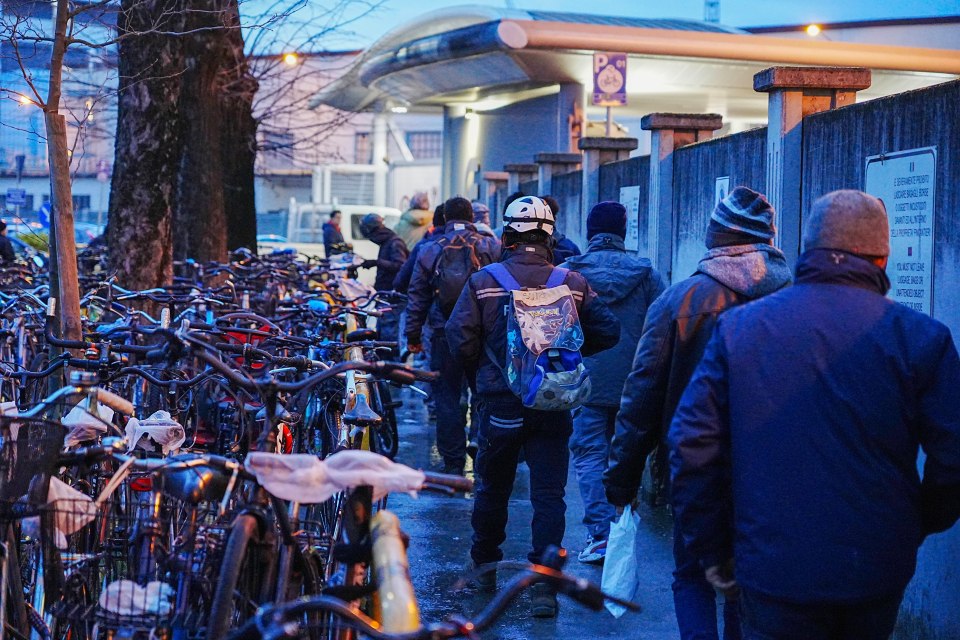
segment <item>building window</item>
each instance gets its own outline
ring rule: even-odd
[[[408,132],[406,135],[406,142],[414,158],[419,160],[426,159],[436,159],[442,157],[442,133],[438,131],[422,131],[420,132]]]
[[[372,138],[370,132],[361,132],[355,134],[355,140],[354,144],[355,158],[354,162],[357,164],[373,164]]]
[[[91,196],[87,195],[73,195],[72,198],[74,212],[79,212],[85,210],[89,210],[91,206]]]

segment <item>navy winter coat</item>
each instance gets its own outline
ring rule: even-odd
[[[405,262],[396,276],[393,283],[393,289],[404,294],[408,291],[417,259],[421,250],[426,243],[437,235],[442,235],[442,228],[439,234],[435,228],[431,228],[414,246]]]
[[[391,290],[395,278],[409,255],[407,248],[402,239],[398,237],[396,233],[385,227],[381,227],[372,233],[369,239],[379,246],[377,262],[377,271],[374,286],[377,290]]]
[[[420,340],[424,324],[428,322],[431,329],[442,330],[446,320],[438,304],[434,299],[434,273],[442,248],[437,242],[443,237],[451,238],[457,235],[466,236],[475,246],[481,266],[495,262],[499,259],[501,250],[501,241],[478,232],[472,223],[454,220],[447,223],[442,234],[438,234],[422,248],[414,266],[408,293],[407,321],[405,333],[409,340],[415,343]]]
[[[592,237],[585,254],[570,257],[562,266],[582,274],[599,297],[620,321],[620,339],[616,346],[585,359],[585,364],[595,380],[602,380],[602,384],[594,384],[589,405],[616,407],[620,404],[621,393],[641,335],[648,306],[665,290],[665,283],[648,259],[636,257],[626,252],[623,238],[613,234],[601,233]]]
[[[509,293],[483,268],[471,277],[462,293],[446,326],[446,336],[451,351],[464,365],[469,372],[477,371],[477,390],[480,395],[511,394],[501,370],[505,364],[507,319],[505,310],[509,302]],[[614,346],[618,342],[620,329],[619,321],[592,290],[582,274],[570,271],[564,282],[570,289],[577,306],[579,318],[584,335],[583,355],[589,355]],[[501,262],[522,287],[534,289],[544,287],[553,269],[551,250],[541,245],[522,245],[504,252]],[[500,360],[496,364],[490,361],[485,344]]]
[[[553,250],[553,265],[561,265],[572,257],[581,255],[581,251],[575,243],[560,232],[555,230],[553,236],[555,243]]]
[[[890,284],[882,270],[866,260],[836,250],[818,249],[804,253],[797,264],[795,286],[723,315],[678,408],[669,432],[675,515],[689,550],[707,567],[735,555],[737,581],[745,587],[779,599],[796,602],[848,602],[894,595],[905,587],[914,573],[917,549],[927,534],[950,528],[960,515],[960,360],[946,325],[883,297]],[[917,467],[918,447],[927,454],[922,481]]]
[[[325,252],[325,256],[329,258],[339,253],[343,253],[345,248],[344,245],[345,240],[339,227],[330,222],[326,222],[322,225],[323,237],[323,241]]]
[[[790,272],[782,252],[770,245],[737,245],[708,250],[700,262],[694,275],[671,286],[653,302],[649,309],[630,373],[624,385],[611,446],[611,459],[603,477],[606,495],[610,504],[622,506],[636,499],[647,457],[657,449],[656,464],[652,469],[656,493],[665,492],[669,480],[666,435],[680,398],[701,358],[718,318],[727,310],[782,289],[790,283]]]

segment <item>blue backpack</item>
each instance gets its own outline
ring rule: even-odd
[[[511,296],[507,317],[506,366],[500,367],[498,360],[486,345],[487,353],[493,363],[501,370],[510,389],[522,402],[525,407],[547,411],[566,411],[580,406],[589,399],[591,391],[591,382],[580,353],[583,343],[583,332],[579,321],[576,304],[570,289],[564,283],[569,270],[555,267],[543,288],[524,290],[502,263],[494,263],[484,268]]]

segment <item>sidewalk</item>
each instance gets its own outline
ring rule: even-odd
[[[643,577],[638,601],[644,609],[640,614],[627,614],[617,621],[607,612],[594,613],[572,601],[561,597],[560,614],[556,620],[534,620],[529,614],[528,601],[524,596],[508,610],[496,627],[482,636],[486,640],[622,638],[664,640],[678,637],[671,594],[672,548],[670,516],[663,511],[643,509],[641,535],[646,557],[641,566]],[[403,529],[411,537],[409,554],[413,581],[417,591],[424,621],[434,621],[454,613],[469,616],[482,608],[491,596],[467,592],[453,592],[452,588],[467,563],[471,532],[472,498],[425,494],[416,499],[405,496],[392,496],[389,507],[400,517]],[[435,448],[431,448],[433,428],[418,397],[404,393],[405,407],[399,410],[401,445],[398,461],[419,468],[438,468],[439,462]],[[511,503],[511,513],[504,552],[507,560],[524,560],[529,549],[531,510],[529,503],[528,470],[521,464]],[[601,568],[580,564],[575,554],[582,547],[586,534],[581,524],[582,506],[572,468],[567,487],[567,529],[564,544],[570,551],[571,558],[565,569],[575,575],[600,583]],[[502,585],[509,575],[503,570],[498,581]]]

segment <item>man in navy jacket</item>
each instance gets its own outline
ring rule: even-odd
[[[814,203],[804,230],[805,251],[798,260],[794,286],[724,314],[679,405],[669,432],[675,513],[687,547],[700,561],[710,582],[725,591],[740,587],[744,637],[813,640],[832,638],[885,639],[892,633],[905,587],[914,573],[918,548],[927,535],[949,529],[960,517],[960,411],[955,397],[960,386],[960,358],[946,325],[884,297],[891,285],[884,270],[890,253],[887,215],[882,202],[860,191],[831,192]],[[920,446],[926,454],[922,480],[916,465]]]

